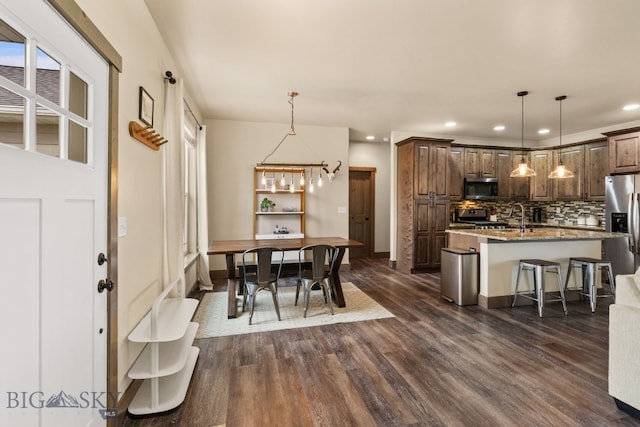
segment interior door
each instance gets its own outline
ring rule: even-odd
[[[374,193],[375,189],[374,178],[375,169],[355,168],[350,168],[349,173],[349,239],[358,241],[363,243],[365,247],[359,248],[351,248],[349,254],[349,258],[366,257],[373,257],[374,249]]]
[[[0,158],[0,289],[1,340],[4,349],[0,354],[0,394],[4,399],[0,406],[0,426],[105,426],[105,407],[115,405],[106,394],[106,293],[97,292],[98,281],[106,278],[107,265],[98,261],[98,254],[107,250],[107,204],[108,66],[65,22],[45,1],[3,0],[0,10]]]

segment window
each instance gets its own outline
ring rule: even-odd
[[[184,113],[183,167],[184,201],[183,247],[185,257],[197,253],[197,189],[196,185],[197,181],[197,138],[198,126],[185,103]]]
[[[36,40],[26,38],[1,19],[0,22],[0,143],[26,150],[81,163],[89,163],[89,144],[90,112],[87,107],[89,103],[89,85],[70,65],[56,59]],[[36,58],[28,62],[27,58]]]

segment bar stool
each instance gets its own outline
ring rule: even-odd
[[[547,302],[562,301],[564,314],[567,315],[567,310],[559,263],[540,259],[524,259],[519,261],[519,266],[518,270],[512,307],[515,307],[516,301],[519,295],[537,302],[539,316],[542,317],[545,300],[545,283],[544,276],[546,272],[555,273],[557,277],[560,297],[555,299],[548,299]],[[518,291],[519,281],[523,270],[533,272],[534,286],[534,291]]]
[[[596,301],[598,297],[611,297],[615,298],[615,284],[612,272],[612,267],[610,261],[593,258],[583,257],[571,257],[570,260],[565,285],[565,290],[577,290],[581,296],[585,296],[589,297],[592,312],[595,312],[596,306]],[[597,286],[596,273],[606,268],[609,286],[609,294],[597,295]],[[574,267],[580,267],[582,271],[582,288],[569,288],[568,286],[571,273]]]

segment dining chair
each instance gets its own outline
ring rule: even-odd
[[[254,312],[255,298],[257,291],[265,289],[271,292],[274,305],[277,314],[278,320],[281,320],[277,294],[277,285],[280,275],[284,258],[284,251],[278,248],[270,247],[257,247],[242,252],[243,276],[245,291],[243,297],[243,312],[248,298],[250,316],[249,317],[249,325],[251,325]],[[274,273],[272,266],[277,267]]]
[[[333,307],[330,278],[333,272],[338,252],[337,248],[333,246],[321,244],[303,246],[299,251],[298,255],[299,263],[299,269],[295,300],[294,305],[297,305],[299,295],[300,287],[303,286],[304,312],[304,317],[306,318],[308,307],[310,294],[314,285],[318,285],[323,291],[325,300],[325,304],[328,304],[332,315],[334,314]],[[311,251],[311,271],[303,267],[306,260],[305,255],[307,251]]]

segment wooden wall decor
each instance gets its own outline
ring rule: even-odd
[[[129,126],[129,132],[132,137],[156,151],[159,151],[160,146],[168,142],[165,138],[161,136],[158,132],[149,126],[143,126],[135,121],[130,121]]]

